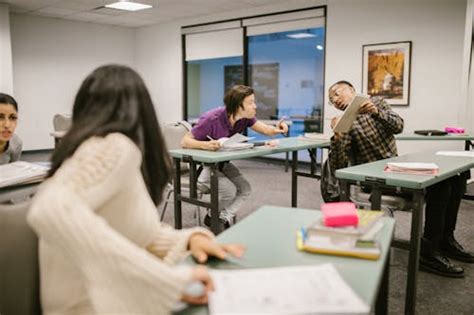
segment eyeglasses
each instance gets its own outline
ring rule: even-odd
[[[328,98],[329,98],[329,103],[331,106],[335,106],[335,97],[339,97],[342,93],[344,89],[348,87],[347,85],[343,85],[334,90],[334,91],[331,96],[331,92],[330,94]]]

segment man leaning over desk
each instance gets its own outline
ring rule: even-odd
[[[466,188],[467,173],[462,173],[447,179],[428,188],[426,195],[426,216],[420,254],[420,269],[424,271],[434,273],[442,276],[458,278],[464,277],[464,269],[450,262],[447,257],[464,262],[474,263],[474,255],[466,251],[454,238],[454,234],[460,202]],[[335,133],[331,139],[331,166],[333,170],[353,165],[357,165],[397,156],[397,149],[394,135],[403,132],[404,120],[381,98],[372,98],[360,106],[357,118],[348,133]],[[338,81],[329,87],[329,102],[336,108],[343,111],[350,103],[356,93],[355,89],[349,81]],[[335,118],[331,122],[331,129],[336,124]],[[387,194],[393,194],[393,192],[383,192]]]

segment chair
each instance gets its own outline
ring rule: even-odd
[[[394,217],[394,211],[412,211],[414,207],[412,201],[400,196],[386,195],[381,195],[381,210],[388,214],[390,217]],[[366,209],[371,209],[370,194],[363,192],[360,186],[351,185],[350,197],[351,201],[355,203],[356,207]],[[392,242],[392,247],[402,249],[409,250],[410,239],[407,241],[405,240],[394,238]]]
[[[38,238],[26,222],[26,215],[28,210],[29,202],[16,205],[0,205],[0,229],[2,232],[2,237],[0,237],[0,314],[4,315],[27,314],[41,314],[41,309],[39,296],[39,274],[38,251]]]
[[[62,137],[70,128],[72,124],[72,119],[71,115],[61,114],[55,114],[53,118],[53,124],[54,132],[50,134],[54,137],[55,141],[55,145],[56,147]]]
[[[386,195],[382,195],[381,206],[381,210],[388,213],[393,218],[393,211],[410,211],[413,209],[413,205],[411,201],[404,198],[400,196]],[[360,186],[351,185],[350,197],[351,201],[355,203],[357,207],[365,209],[371,209],[370,193],[363,192]]]
[[[181,142],[184,135],[190,131],[192,127],[188,122],[183,120],[178,122],[170,123],[165,124],[163,128],[163,132],[166,144],[168,149],[177,149],[181,148]],[[163,208],[161,212],[160,219],[162,221],[164,217],[167,207],[174,189],[170,182],[168,185],[168,191]],[[198,182],[196,186],[198,191],[199,199],[205,194],[210,194],[210,189],[204,185],[203,185]],[[189,189],[189,176],[184,176],[181,181],[181,187],[185,189]],[[186,163],[181,163],[180,170],[181,168],[181,174],[184,175],[189,171],[189,165]],[[198,224],[201,225],[201,218],[200,207],[197,207],[195,214],[198,220]]]

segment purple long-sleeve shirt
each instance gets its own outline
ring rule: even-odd
[[[223,137],[230,137],[237,133],[241,133],[246,130],[246,128],[254,125],[257,120],[255,118],[249,119],[243,118],[238,120],[232,128],[225,107],[218,107],[207,112],[201,115],[197,124],[193,128],[191,132],[195,139],[202,141],[209,140],[208,136],[215,140]]]

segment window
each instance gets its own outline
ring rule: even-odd
[[[312,9],[247,18],[226,22],[183,28],[185,43],[185,118],[192,121],[208,110],[223,105],[222,99],[227,89],[236,84],[245,84],[254,87],[257,105],[257,118],[263,120],[277,120],[285,116],[291,121],[290,136],[295,136],[308,132],[322,132],[323,122],[325,39],[325,8]],[[249,135],[258,138],[264,137],[249,130]]]

